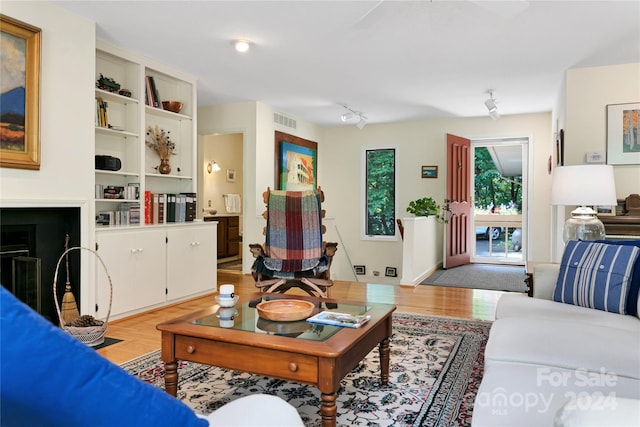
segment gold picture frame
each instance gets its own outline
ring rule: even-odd
[[[41,29],[2,14],[0,14],[0,31],[3,66],[2,89],[0,95],[0,104],[3,108],[0,112],[0,167],[36,170],[40,169],[39,97],[40,81]],[[10,57],[16,61],[5,60]]]

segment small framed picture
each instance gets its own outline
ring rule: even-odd
[[[385,276],[390,277],[397,277],[397,269],[394,267],[386,267],[385,272]]]
[[[227,176],[227,182],[235,182],[236,176],[236,171],[234,170],[228,169],[226,170]]]
[[[354,265],[353,267],[356,275],[364,275],[366,272],[366,267],[363,265]]]
[[[424,164],[421,168],[421,177],[424,178],[437,178],[438,176],[438,166],[424,166]]]
[[[600,205],[595,207],[597,209],[595,209],[598,215],[601,216],[615,216],[616,214],[616,206],[612,206],[606,205],[607,206],[602,205],[601,207]]]

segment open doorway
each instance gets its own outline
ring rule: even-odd
[[[202,156],[202,174],[198,182],[198,197],[202,206],[201,213],[204,221],[218,221],[217,240],[217,253],[212,255],[217,259],[218,269],[237,271],[242,271],[242,245],[243,181],[243,133],[229,133],[227,134],[217,134],[201,135],[199,140],[202,146],[199,151]]]
[[[475,232],[471,233],[473,250],[471,261],[477,263],[524,265],[526,258],[526,237],[528,138],[513,138],[509,139],[485,140],[472,141],[473,172],[472,177],[473,199],[472,228]]]

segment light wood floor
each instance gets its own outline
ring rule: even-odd
[[[393,285],[350,282],[335,282],[331,292],[331,298],[395,304],[399,312],[446,316],[473,319],[494,320],[497,301],[503,292],[493,291],[419,285],[415,287]],[[130,317],[109,322],[106,336],[123,340],[123,341],[98,350],[100,354],[115,363],[119,364],[160,348],[160,332],[154,328],[157,324],[215,304],[213,297],[214,293],[173,305],[150,311]],[[228,283],[235,285],[236,293],[240,295],[257,292],[251,275],[244,275],[239,272],[218,270],[218,285]]]

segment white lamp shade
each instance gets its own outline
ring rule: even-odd
[[[562,166],[555,168],[552,178],[551,197],[551,205],[557,205],[573,206],[588,205],[612,206],[617,204],[613,166],[609,165],[576,165],[574,166]]]

